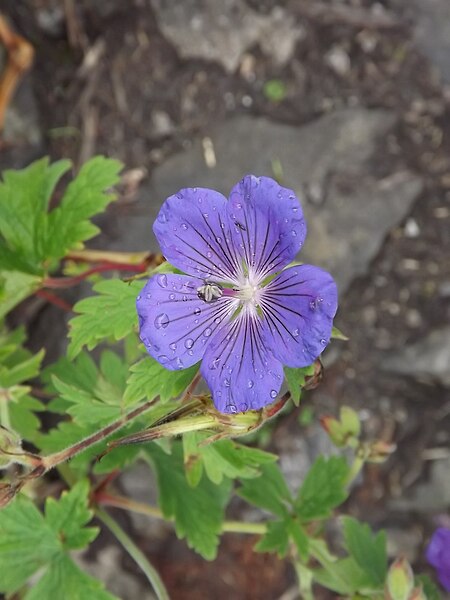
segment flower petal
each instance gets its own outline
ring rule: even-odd
[[[274,180],[270,178],[247,175],[232,189],[227,209],[232,223],[232,233],[234,244],[252,272],[257,274],[260,281],[266,276],[279,271],[285,266],[292,261],[302,246],[306,236],[306,225],[300,204],[295,194],[292,190],[282,187]]]
[[[187,188],[168,198],[162,206],[154,225],[154,232],[160,245],[162,252],[168,261],[178,268],[194,276],[217,281],[236,281],[236,271],[240,269],[240,263],[236,252],[231,244],[229,221],[226,210],[227,201],[225,197],[216,191],[203,188]]]
[[[196,289],[203,284],[202,280],[188,276],[168,273],[151,277],[138,297],[136,302],[139,321],[140,337],[150,355],[167,368],[173,370],[186,368],[201,360],[208,342],[235,310],[237,301],[226,296],[208,304],[198,297]]]
[[[206,349],[201,367],[201,372],[211,390],[214,403],[219,412],[228,413],[242,412],[252,409],[258,409],[274,401],[279,391],[283,381],[283,369],[281,363],[277,360],[265,349],[261,339],[259,318],[250,316],[247,312],[241,311],[237,317],[220,329],[208,345]]]
[[[265,342],[276,358],[289,367],[302,367],[310,365],[323,351],[330,340],[333,320],[337,307],[337,287],[331,275],[316,267],[309,265],[303,265],[288,268],[275,277],[262,291],[260,304],[264,317],[262,334]]]

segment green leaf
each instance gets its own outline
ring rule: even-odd
[[[69,184],[60,204],[50,214],[48,220],[48,233],[45,245],[45,253],[47,257],[61,258],[71,249],[98,233],[98,229],[89,219],[98,213],[103,212],[106,207],[116,197],[109,192],[105,192],[119,181],[119,172],[123,166],[117,161],[100,156],[96,156],[82,166],[76,178]]]
[[[176,371],[171,371],[165,368],[150,356],[147,356],[130,368],[130,376],[127,382],[127,387],[124,394],[124,402],[126,406],[131,406],[144,399],[150,400],[156,398],[159,394],[160,402],[166,402],[171,399],[178,397],[187,387],[191,382],[199,369],[199,363],[187,369]]]
[[[415,586],[420,586],[421,585],[424,592],[426,596],[427,600],[443,600],[439,589],[436,584],[432,581],[430,577],[426,575],[419,575],[415,577]]]
[[[385,580],[387,573],[387,560],[386,535],[384,531],[380,531],[377,535],[372,534],[370,527],[366,523],[361,523],[350,517],[343,517],[343,527],[345,543],[348,551],[362,570],[367,574],[372,584],[382,586]]]
[[[69,557],[62,555],[53,561],[45,573],[41,578],[25,596],[25,600],[55,600],[59,598],[64,598],[64,600],[117,600],[119,599],[105,590],[103,583],[82,572],[73,562]]]
[[[137,315],[135,305],[136,297],[143,286],[142,282],[134,281],[130,283],[125,283],[120,280],[114,279],[99,282],[93,288],[97,295],[79,301],[74,307],[75,312],[80,313],[69,322],[69,335],[71,339],[68,351],[68,360],[73,360],[85,345],[90,351],[97,346],[99,342],[107,338],[122,339],[137,326]]]
[[[44,350],[40,350],[36,355],[28,357],[21,362],[10,367],[0,364],[0,387],[9,388],[25,381],[32,379],[38,375],[40,370],[40,366],[44,356]]]
[[[308,560],[309,550],[309,540],[307,535],[305,531],[298,521],[297,519],[290,519],[288,522],[288,531],[297,548],[301,559],[305,562]]]
[[[266,464],[261,467],[261,476],[255,479],[244,480],[241,487],[238,490],[237,494],[249,502],[275,515],[283,518],[290,513],[288,509],[292,503],[292,498],[289,490],[278,466],[273,464]]]
[[[272,102],[277,103],[283,100],[287,93],[287,89],[286,84],[282,81],[278,79],[272,79],[265,82],[263,87],[263,91],[264,95],[268,100]]]
[[[0,320],[23,300],[35,291],[39,286],[41,281],[40,277],[17,271],[16,270],[8,271],[0,271]]]
[[[57,162],[50,166],[48,158],[44,158],[33,163],[25,169],[19,170],[8,170],[3,173],[3,181],[0,185],[0,238],[5,249],[10,251],[0,253],[0,268],[11,268],[11,257],[16,254],[16,260],[23,262],[20,270],[36,274],[42,272],[41,261],[44,257],[42,253],[42,243],[47,232],[46,213],[51,196],[58,181],[61,177],[70,167],[70,162],[66,160]],[[6,259],[7,263],[2,262]]]
[[[296,514],[304,521],[327,518],[331,513],[332,509],[341,504],[346,498],[348,494],[346,487],[346,480],[349,470],[346,460],[342,457],[333,456],[328,459],[322,456],[318,458],[309,471],[299,491],[295,504]]]
[[[159,491],[159,504],[166,519],[175,519],[175,529],[179,538],[186,538],[188,545],[199,553],[207,560],[212,560],[216,557],[218,543],[224,516],[224,508],[228,501],[231,489],[229,481],[225,479],[220,485],[214,485],[204,476],[195,489],[191,487],[186,478],[184,469],[182,449],[180,443],[175,443],[172,448],[172,454],[168,455],[155,444],[149,445],[145,450],[151,460],[157,475]]]
[[[314,570],[314,580],[321,585],[341,595],[350,595],[358,592],[362,592],[372,590],[368,577],[359,567],[353,558],[347,558],[333,562],[327,569],[320,569]]]
[[[295,368],[285,367],[284,372],[286,379],[287,384],[293,401],[296,406],[300,405],[299,404],[301,395],[301,391],[305,384],[306,377],[313,375],[315,370],[314,364],[310,365],[311,366],[300,368]]]
[[[258,552],[265,552],[276,553],[281,558],[286,556],[289,546],[288,518],[280,521],[269,521],[267,524],[267,533],[259,540],[255,546],[255,550]]]
[[[345,334],[336,327],[333,326],[331,336],[332,339],[335,339],[344,341],[348,341],[349,339]]]
[[[244,479],[257,477],[261,475],[261,465],[271,463],[277,460],[277,456],[273,454],[228,440],[219,440],[212,444],[200,445],[211,434],[196,431],[183,435],[184,459],[188,480],[194,487],[198,482],[204,467],[207,476],[214,484],[220,484],[225,476],[230,479],[240,478]]]
[[[93,515],[88,508],[88,499],[89,487],[87,481],[81,481],[70,491],[63,494],[60,500],[47,499],[45,507],[45,516],[36,508],[30,499],[20,496],[12,503],[0,512],[0,592],[13,593],[22,587],[31,576],[41,569],[48,568],[52,569],[65,555],[66,550],[83,548],[97,536],[97,529],[84,527]]]

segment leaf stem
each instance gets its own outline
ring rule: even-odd
[[[112,533],[138,565],[146,576],[159,600],[170,600],[168,593],[158,573],[142,551],[138,547],[134,542],[113,518],[104,510],[96,507],[95,512],[96,515]]]
[[[154,518],[165,519],[164,515],[159,508],[118,495],[102,492],[95,496],[95,501],[102,505],[119,508]],[[266,523],[259,523],[235,521],[225,521],[222,525],[222,532],[228,532],[248,534],[261,535],[266,534],[267,528]]]

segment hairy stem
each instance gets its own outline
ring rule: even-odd
[[[159,600],[170,600],[168,593],[157,571],[144,554],[127,534],[111,516],[107,512],[100,508],[95,508],[95,515],[103,522],[121,544],[128,553],[135,561],[144,573],[151,585],[158,599]]]

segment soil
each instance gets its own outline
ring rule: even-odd
[[[328,3],[330,10],[318,15],[307,2],[247,0],[249,6],[265,15],[275,6],[282,7],[301,22],[304,32],[290,60],[280,68],[255,45],[247,50],[236,73],[228,74],[220,65],[202,59],[182,59],[161,32],[149,2],[110,1],[107,6],[93,0],[78,1],[72,21],[62,15],[51,30],[42,26],[42,12],[60,4],[55,0],[31,0],[25,4],[9,0],[4,9],[18,30],[36,46],[36,62],[31,75],[47,151],[54,159],[69,156],[78,164],[94,153],[103,153],[123,160],[127,169],[144,168],[148,176],[165,158],[186,146],[211,124],[237,113],[249,113],[292,125],[304,124],[331,110],[349,106],[390,109],[400,117],[395,132],[381,143],[373,173],[381,173],[393,161],[425,177],[425,189],[405,222],[392,229],[368,272],[355,280],[341,302],[337,324],[350,338],[330,365],[319,389],[306,397],[303,406],[311,407],[315,414],[336,413],[338,403],[352,405],[367,415],[365,425],[368,436],[381,436],[396,443],[399,448],[386,465],[370,467],[363,482],[357,486],[346,508],[375,526],[418,531],[417,566],[424,569],[423,552],[425,541],[435,526],[434,515],[418,510],[394,510],[391,500],[409,495],[417,483],[429,481],[430,463],[424,449],[450,447],[450,391],[439,383],[425,382],[383,371],[380,364],[387,351],[395,353],[450,320],[448,284],[450,277],[450,95],[427,60],[416,48],[407,0],[385,0],[379,3],[391,20],[381,26],[373,17],[372,1]],[[158,567],[174,599],[227,598],[260,600],[295,597],[286,593],[296,580],[289,567],[272,556],[252,554],[253,539],[226,535],[216,562],[208,565],[171,536],[158,549],[148,548],[149,556]],[[272,78],[286,82],[286,98],[276,102],[268,98],[263,84]],[[276,423],[273,438],[299,434],[296,417]],[[331,68],[329,54],[332,50],[349,59]]]

